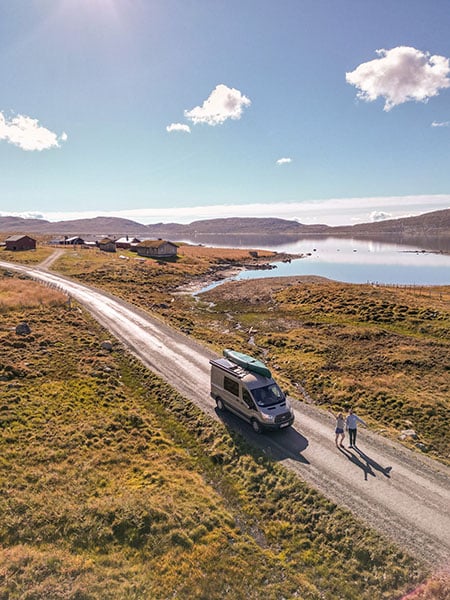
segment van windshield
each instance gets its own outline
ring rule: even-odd
[[[285,399],[283,394],[277,384],[271,384],[271,385],[259,388],[253,389],[252,388],[251,392],[256,402],[260,406],[270,406],[278,404]]]

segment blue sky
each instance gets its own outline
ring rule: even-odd
[[[0,0],[0,163],[1,187],[0,214],[40,215],[51,220],[111,214],[145,222],[172,221],[184,222],[217,216],[275,216],[334,225],[417,214],[450,206],[450,5],[448,0],[278,0],[26,0],[18,2]]]

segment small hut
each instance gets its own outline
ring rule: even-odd
[[[163,240],[146,240],[137,244],[136,249],[139,256],[142,256],[154,258],[169,258],[176,257],[178,248],[177,245],[169,241]]]
[[[68,237],[64,239],[63,243],[66,245],[84,245],[85,242],[84,239],[78,236],[71,236],[73,237]]]
[[[140,243],[140,241],[138,238],[134,237],[125,236],[118,239],[115,243],[117,249],[130,249],[131,246]]]
[[[15,251],[29,250],[36,249],[36,240],[32,238],[27,235],[13,235],[8,237],[5,241],[6,250]]]
[[[98,247],[101,251],[108,252],[116,252],[116,248],[115,241],[109,238],[104,238],[97,242]]]

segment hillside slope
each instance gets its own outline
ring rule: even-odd
[[[346,227],[333,227],[322,224],[308,225],[291,220],[275,218],[241,218],[235,217],[199,220],[187,224],[169,223],[161,223],[146,225],[131,220],[113,217],[97,217],[90,219],[84,219],[54,222],[50,222],[43,219],[26,219],[18,217],[0,217],[0,232],[41,234],[42,235],[76,235],[95,236],[104,235],[117,236],[129,234],[149,238],[167,238],[175,240],[187,240],[212,241],[217,236],[223,237],[242,236],[243,240],[269,236],[288,237],[294,239],[307,235],[352,236],[388,235],[395,236],[429,236],[450,237],[450,209],[446,209],[408,218],[387,220],[375,223],[360,224]]]

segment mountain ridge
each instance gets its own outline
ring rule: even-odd
[[[175,239],[195,238],[199,236],[234,236],[238,235],[250,238],[279,235],[291,236],[312,235],[346,235],[365,236],[370,234],[387,235],[427,235],[450,236],[450,208],[415,216],[347,226],[330,226],[323,224],[309,225],[286,219],[265,217],[254,218],[250,217],[235,217],[199,220],[187,224],[169,223],[159,223],[147,225],[130,220],[116,217],[98,217],[65,221],[52,222],[42,219],[32,219],[10,216],[0,217],[0,233],[22,233],[48,235],[126,235],[137,235],[143,237],[167,237]]]

